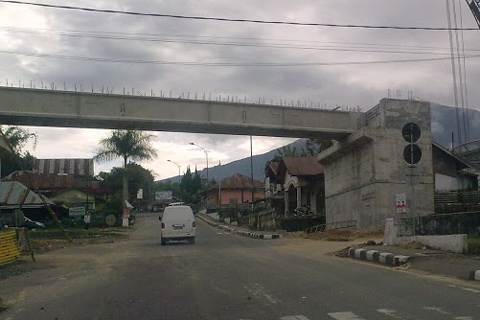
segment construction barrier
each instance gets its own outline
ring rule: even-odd
[[[20,252],[20,248],[17,242],[17,237],[16,230],[8,230],[4,231],[0,231],[0,265],[15,261],[16,259],[20,258],[21,254]]]

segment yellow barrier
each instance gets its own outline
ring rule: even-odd
[[[0,265],[10,262],[14,261],[20,257],[20,249],[17,243],[16,238],[16,230],[9,230],[7,231],[0,231]]]

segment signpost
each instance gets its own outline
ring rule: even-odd
[[[105,223],[108,225],[109,229],[109,235],[111,239],[111,232],[110,228],[115,224],[116,220],[116,219],[115,215],[111,214],[110,214],[105,217]]]
[[[77,217],[84,216],[85,214],[85,207],[72,207],[70,208],[69,209],[69,217]]]

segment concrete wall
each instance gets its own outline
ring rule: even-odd
[[[398,237],[398,227],[395,223],[395,219],[390,218],[386,220],[384,238],[384,245],[401,245],[414,242],[436,249],[458,253],[467,253],[468,249],[467,234],[443,235],[421,236],[408,236]]]
[[[434,213],[432,153],[430,113],[430,107],[429,103],[415,101],[395,100],[384,99],[366,116],[367,121],[364,127],[320,154],[317,159],[325,168],[325,184],[327,223],[348,220],[357,220],[358,226],[362,228],[371,228],[384,224],[385,218],[397,216],[396,209],[396,194],[406,194],[407,202],[407,216],[420,216]],[[403,151],[407,144],[402,135],[402,128],[409,122],[415,122],[421,128],[421,137],[417,143],[422,151],[422,158],[412,169],[403,158]]]

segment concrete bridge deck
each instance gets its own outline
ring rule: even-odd
[[[119,129],[223,134],[310,138],[319,138],[342,139],[364,125],[364,114],[360,112],[350,112],[319,109],[270,105],[179,99],[139,96],[38,89],[30,89],[10,87],[0,87],[0,124],[42,126],[92,128]]]

